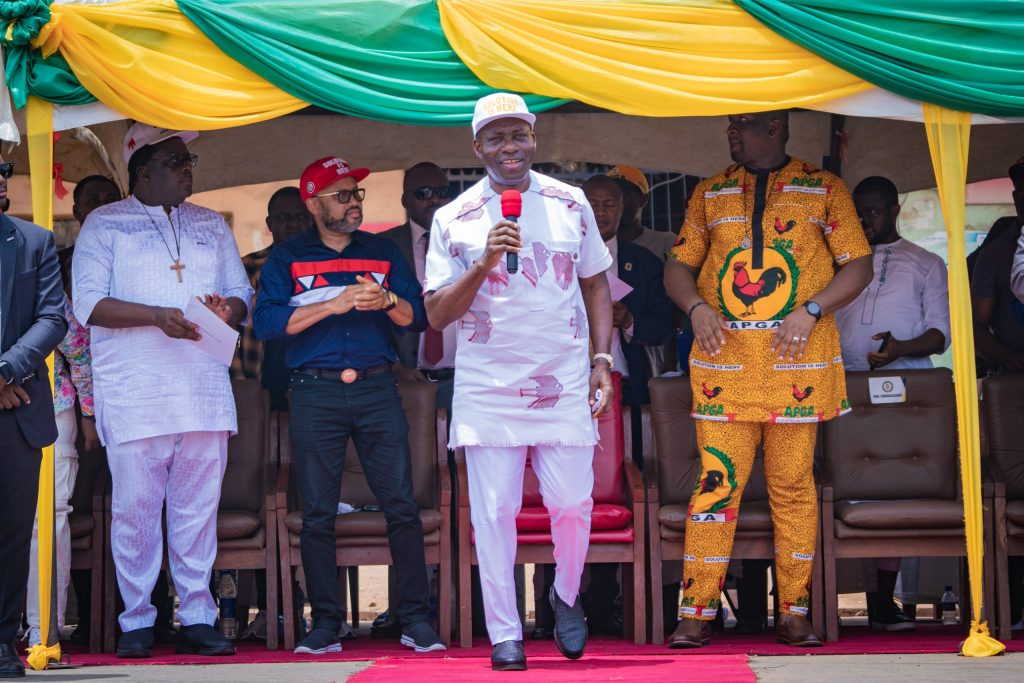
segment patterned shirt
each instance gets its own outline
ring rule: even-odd
[[[707,420],[790,423],[825,421],[849,411],[838,331],[832,314],[816,323],[802,359],[783,362],[770,351],[773,334],[783,318],[826,287],[834,276],[834,267],[871,254],[850,195],[840,178],[793,157],[774,171],[754,173],[737,164],[697,185],[671,256],[683,264],[701,270],[696,284],[703,299],[726,318],[731,329],[720,353],[713,358],[694,346],[689,360],[695,400],[693,417]]]
[[[238,297],[249,307],[253,294],[229,226],[217,212],[187,202],[173,208],[169,217],[161,207],[146,206],[133,196],[93,210],[85,222],[77,240],[73,263],[73,310],[79,321],[88,321],[98,301],[108,297],[124,301],[185,310],[190,299],[217,292],[226,297]],[[197,431],[237,431],[235,404],[227,368],[188,340],[168,338],[157,326],[112,328],[90,325],[97,425],[104,446],[150,437]],[[180,263],[186,267],[176,272],[173,268],[176,234],[180,244]]]
[[[68,331],[56,350],[54,361],[55,384],[54,389],[54,405],[55,415],[73,408],[77,396],[83,416],[94,416],[90,337],[88,329],[82,326],[73,315],[73,309],[70,299],[65,299],[65,314],[68,324]]]

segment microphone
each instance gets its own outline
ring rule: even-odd
[[[522,198],[521,193],[517,190],[505,190],[501,196],[501,208],[503,217],[507,220],[517,222],[521,214],[522,204]],[[518,253],[512,252],[506,252],[506,261],[507,271],[511,274],[518,272]]]

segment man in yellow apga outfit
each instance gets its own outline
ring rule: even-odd
[[[777,586],[781,611],[776,620],[779,640],[798,646],[821,645],[806,619],[816,537],[817,512],[812,467],[817,423],[849,412],[838,332],[831,312],[852,301],[872,279],[870,252],[849,193],[839,178],[785,153],[789,120],[785,111],[729,116],[728,138],[734,165],[697,185],[665,273],[668,294],[690,316],[697,343],[689,360],[702,469],[691,500],[685,537],[683,619],[669,640],[670,648],[699,647],[708,642],[707,625],[719,609],[721,589],[730,557],[741,497],[758,445],[762,445],[775,533]]]

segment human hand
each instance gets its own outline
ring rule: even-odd
[[[201,337],[195,324],[187,320],[180,309],[164,307],[155,307],[155,325],[167,336],[171,338],[198,341]]]
[[[628,329],[633,323],[633,318],[627,307],[620,302],[613,302],[613,317],[612,322],[614,327],[622,329]]]
[[[901,341],[892,336],[890,332],[886,331],[872,336],[872,340],[883,341],[878,351],[868,353],[867,356],[870,369],[882,367],[892,362],[903,355],[901,348]]]
[[[781,324],[775,331],[771,349],[772,353],[777,353],[780,360],[794,360],[802,357],[806,349],[809,338],[817,321],[815,317],[809,313],[805,307],[800,306],[784,318]]]
[[[719,354],[722,347],[726,342],[725,334],[729,329],[725,318],[708,304],[702,304],[693,309],[690,318],[694,337],[700,349],[712,357]]]
[[[498,266],[503,255],[507,252],[518,253],[522,245],[520,238],[520,229],[517,223],[502,218],[489,231],[482,261],[482,265],[488,271]]]
[[[389,304],[389,298],[386,290],[374,280],[360,275],[356,276],[358,284],[354,293],[354,306],[357,310],[364,311],[370,311],[379,310],[385,307]]]
[[[86,452],[91,452],[99,449],[101,445],[95,419],[83,418],[81,421],[81,429],[83,437],[83,447]]]
[[[396,363],[393,369],[395,374],[399,381],[418,383],[429,381],[419,369],[407,367],[400,363]]]
[[[599,359],[592,370],[590,377],[590,393],[589,404],[594,418],[598,418],[607,413],[614,397],[609,366],[605,360]],[[597,394],[600,389],[600,400]]]
[[[227,299],[215,292],[212,294],[207,294],[202,301],[207,308],[215,313],[225,323],[230,324],[233,313],[230,307],[227,303]]]
[[[30,404],[30,398],[22,386],[11,383],[0,387],[0,410],[11,410],[21,406]]]

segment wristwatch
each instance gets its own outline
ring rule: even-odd
[[[614,359],[612,355],[608,353],[595,353],[593,356],[593,361],[595,362],[600,359],[605,360],[608,364],[610,370],[614,368]]]
[[[389,301],[388,305],[380,309],[386,312],[391,310],[395,308],[398,303],[398,299],[397,295],[390,291],[387,291],[386,294]]]
[[[9,385],[13,382],[15,377],[13,369],[7,361],[0,361],[0,381],[1,379],[4,386]]]
[[[806,309],[808,313],[812,315],[817,321],[820,321],[822,316],[822,311],[819,305],[813,301],[806,301],[803,305]]]

